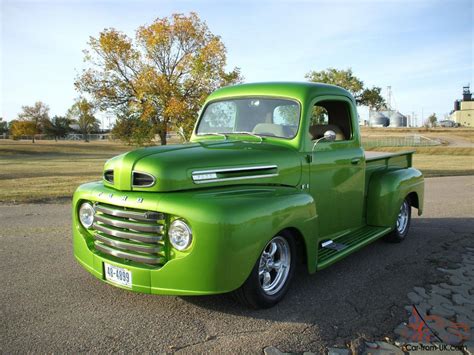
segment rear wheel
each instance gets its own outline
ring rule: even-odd
[[[407,197],[403,202],[400,208],[397,218],[396,225],[393,231],[388,234],[385,238],[386,241],[397,243],[401,242],[405,239],[409,229],[411,220],[411,206],[410,202]]]
[[[247,306],[254,308],[267,308],[273,306],[281,300],[287,292],[289,285],[294,273],[296,258],[296,247],[294,239],[289,232],[281,232],[269,241],[262,252],[247,280],[238,290],[234,291],[237,300]]]

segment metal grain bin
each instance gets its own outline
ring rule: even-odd
[[[390,117],[390,127],[406,127],[407,125],[407,117],[398,112],[394,112]]]
[[[389,124],[389,119],[387,116],[380,112],[375,112],[371,115],[370,119],[369,124],[371,127],[387,127]]]

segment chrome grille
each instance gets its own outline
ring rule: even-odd
[[[94,239],[94,245],[97,250],[103,253],[117,257],[141,263],[156,265],[163,265],[166,261],[166,256],[163,236],[164,232],[164,214],[159,212],[130,209],[113,205],[96,203],[94,206],[95,210],[94,223],[92,227]]]

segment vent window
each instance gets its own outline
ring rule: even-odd
[[[104,172],[104,180],[105,180],[110,183],[113,184],[114,182],[114,171],[112,170],[108,170]]]
[[[135,187],[149,187],[153,186],[155,182],[155,178],[151,175],[146,173],[137,172],[133,172],[133,180],[132,185]]]

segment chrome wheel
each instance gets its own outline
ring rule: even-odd
[[[402,205],[399,212],[397,219],[397,230],[400,235],[403,235],[407,227],[409,219],[409,209],[410,207],[407,201],[405,200]]]
[[[287,281],[290,269],[291,261],[291,253],[290,246],[287,240],[280,236],[276,236],[267,244],[259,260],[259,266],[258,273],[261,289],[268,295],[273,295],[280,291]]]

